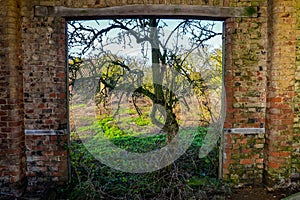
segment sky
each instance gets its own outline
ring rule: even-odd
[[[133,56],[140,55],[141,53],[141,45],[134,42],[135,40],[132,38],[131,48],[130,46],[126,46],[126,48],[122,48],[122,45],[114,44],[107,46],[107,49],[114,53],[115,54],[124,55],[129,56],[127,55]],[[176,27],[179,22],[179,20],[173,19],[164,19],[164,22],[166,22],[168,26],[164,28],[164,30],[167,36],[168,36],[171,31],[172,30]],[[187,46],[186,48],[188,48],[187,44],[188,44],[188,35],[183,38],[175,41],[175,38],[169,42],[170,46],[168,47],[172,48],[177,45],[178,46]],[[221,48],[222,44],[222,36],[216,36],[207,42],[207,44],[211,45],[212,49],[217,48]],[[223,22],[217,21],[215,21],[214,31],[218,32],[222,32],[222,30]],[[87,21],[84,21],[84,22],[86,26],[95,27],[99,27],[95,21],[96,20],[91,20]],[[107,27],[109,24],[109,20],[98,20],[99,23],[101,27]],[[105,37],[115,37],[119,34],[119,30],[114,30],[108,33],[110,34],[109,35]],[[87,56],[93,54],[94,53],[92,50],[85,55]],[[204,21],[202,20],[203,23],[208,22],[210,21]],[[162,38],[162,40],[166,40],[166,38]],[[176,43],[174,46],[174,42]]]

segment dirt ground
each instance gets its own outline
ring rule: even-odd
[[[280,200],[296,192],[288,191],[284,190],[271,192],[266,189],[262,187],[254,187],[256,188],[249,187],[245,187],[247,188],[235,189],[234,188],[232,195],[227,196],[226,199],[229,200]]]
[[[249,187],[244,187],[246,188],[235,189],[233,190],[231,195],[227,195],[225,198],[227,200],[280,200],[292,194],[297,192],[295,191],[284,190],[280,191],[270,192],[266,189],[262,187],[253,187],[255,188]],[[50,193],[40,195],[26,194],[23,197],[15,198],[9,196],[1,195],[0,193],[0,200],[61,200],[61,198],[57,197],[54,193],[54,195]],[[224,197],[223,197],[219,199],[223,199]]]

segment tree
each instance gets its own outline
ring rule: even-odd
[[[162,128],[163,131],[167,133],[167,142],[170,142],[178,132],[179,128],[178,120],[174,110],[180,99],[184,100],[186,96],[192,95],[183,85],[190,85],[205,95],[207,88],[200,74],[193,66],[190,66],[189,59],[195,50],[207,47],[206,42],[212,38],[222,34],[214,31],[214,22],[203,22],[199,20],[179,20],[171,23],[170,31],[166,31],[169,24],[164,20],[155,18],[145,19],[112,19],[106,24],[98,20],[92,25],[83,21],[68,21],[69,51],[70,60],[81,60],[89,53],[90,57],[97,56],[101,62],[89,61],[98,70],[106,68],[107,73],[101,73],[98,85],[102,84],[102,91],[113,90],[125,80],[131,80],[123,84],[135,89],[131,97],[135,99],[141,95],[148,97],[153,103],[152,109],[150,114],[152,123]],[[151,58],[147,61],[150,67],[144,62],[139,61],[139,58],[133,59],[129,56],[122,57],[118,56],[107,47],[110,45],[121,45],[123,49],[135,46],[139,46],[141,50],[140,57],[147,58],[149,53]],[[151,71],[152,84],[142,84],[142,79],[146,71]],[[70,74],[74,76],[78,69],[78,65],[70,65]],[[164,124],[157,118],[158,114],[164,116]],[[139,109],[134,101],[135,109],[139,113]],[[189,47],[184,46],[184,43],[188,43]],[[179,45],[179,40],[184,41]],[[176,91],[181,90],[181,95]],[[144,67],[140,68],[141,62]]]

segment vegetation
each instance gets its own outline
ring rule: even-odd
[[[206,111],[204,112],[212,112],[208,101],[210,91],[202,76],[199,65],[190,62],[191,55],[201,48],[207,49],[205,43],[212,38],[222,34],[214,31],[214,23],[204,22],[197,20],[179,20],[167,31],[168,27],[168,23],[161,19],[149,18],[151,19],[117,19],[109,20],[105,25],[99,21],[95,22],[94,26],[88,25],[81,21],[73,21],[69,22],[69,28],[70,70],[71,80],[75,81],[78,70],[78,63],[83,60],[81,57],[86,54],[90,53],[90,59],[85,61],[88,65],[88,74],[84,76],[88,79],[88,86],[92,82],[91,80],[97,78],[96,84],[88,89],[97,93],[99,101],[97,103],[105,103],[110,91],[115,91],[122,90],[122,94],[117,98],[123,98],[123,94],[127,94],[131,93],[133,104],[138,114],[142,114],[135,102],[138,97],[144,96],[153,102],[150,117],[151,122],[162,129],[167,135],[167,141],[171,142],[176,135],[179,129],[178,118],[176,115],[176,108],[181,100],[188,106],[186,98],[194,94],[194,88],[198,94],[198,98],[202,97],[202,104]],[[124,55],[117,55],[109,48],[113,45],[117,45],[124,49],[136,46],[140,49],[140,56],[132,57]],[[163,124],[157,117],[162,115],[164,119]],[[81,86],[82,89],[86,92],[87,86]],[[92,50],[98,53],[91,53]],[[188,42],[188,46],[183,45]],[[211,121],[211,119],[206,119],[206,121]],[[81,47],[79,52],[78,47]]]
[[[215,195],[224,194],[227,189],[221,181],[217,179],[218,159],[218,145],[207,156],[199,158],[199,148],[206,145],[205,138],[210,130],[209,125],[220,118],[220,99],[222,91],[222,53],[220,49],[211,50],[205,42],[221,34],[214,30],[214,23],[202,22],[198,20],[177,20],[171,23],[165,20],[153,19],[117,19],[106,21],[95,21],[92,25],[84,21],[72,21],[68,23],[69,41],[69,59],[70,83],[73,88],[71,98],[72,110],[71,117],[76,125],[72,132],[70,153],[71,157],[72,178],[68,187],[62,190],[61,194],[70,199],[205,199]],[[105,165],[96,155],[114,155],[113,149],[105,148],[110,143],[130,153],[137,153],[142,154],[162,149],[174,141],[176,145],[180,137],[187,137],[193,131],[193,140],[181,157],[167,166],[156,171],[143,173],[133,173],[123,172]],[[123,50],[133,49],[138,51],[135,56],[113,50],[116,45]],[[125,166],[131,167],[130,162],[125,159],[120,161]],[[218,142],[218,138],[214,138],[214,142]]]
[[[73,133],[70,151],[71,155],[72,177],[70,184],[60,192],[65,198],[72,199],[204,199],[215,196],[221,196],[228,192],[229,188],[217,179],[217,158],[217,148],[213,151],[205,158],[200,159],[196,154],[201,146],[206,133],[207,128],[199,127],[192,144],[182,157],[168,167],[155,172],[139,174],[122,172],[111,168],[100,162],[91,155],[82,142],[82,138],[79,138],[77,134]],[[151,137],[142,138],[138,138],[127,136],[121,136],[117,137],[111,136],[111,133],[115,134],[115,128],[110,125],[111,118],[107,117],[97,124],[93,124],[89,129],[93,129],[100,125],[105,127],[106,132],[110,137],[112,142],[120,147],[132,152],[143,152],[150,151],[165,145],[165,135],[155,135]]]

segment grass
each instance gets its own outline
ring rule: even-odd
[[[73,104],[72,107],[72,109],[76,109],[83,108],[87,106],[86,104]]]
[[[207,128],[203,127],[196,128],[194,138],[190,146],[182,156],[170,165],[157,171],[145,173],[131,173],[119,171],[109,167],[98,160],[93,155],[100,155],[111,154],[113,150],[104,148],[108,141],[120,148],[135,153],[146,153],[151,151],[160,149],[166,145],[166,134],[154,133],[146,136],[142,129],[148,130],[155,126],[151,122],[148,109],[143,110],[143,115],[139,116],[134,109],[130,108],[125,109],[123,108],[118,111],[121,119],[115,120],[116,117],[107,114],[92,120],[87,116],[81,117],[82,122],[77,131],[71,133],[70,157],[71,167],[71,180],[68,186],[60,190],[59,193],[63,199],[130,199],[134,200],[147,199],[204,199],[215,195],[219,192],[224,193],[224,184],[217,179],[218,159],[218,151],[216,147],[207,157],[199,159],[198,155],[199,151],[207,132]],[[184,129],[178,133],[180,137],[184,137],[187,133]],[[132,125],[137,125],[141,129],[131,129]],[[84,105],[77,105],[76,109],[84,108]],[[128,114],[124,118],[124,113]]]
[[[71,168],[72,178],[70,183],[67,188],[63,188],[60,192],[63,198],[70,199],[200,199],[212,191],[224,191],[224,186],[217,178],[217,161],[218,159],[217,150],[213,151],[206,158],[200,159],[198,156],[198,152],[206,133],[207,128],[199,127],[196,132],[195,137],[191,145],[181,157],[169,166],[154,172],[140,174],[123,172],[110,168],[93,157],[93,155],[89,152],[76,133],[72,134],[70,150],[71,158]],[[148,152],[165,146],[166,136],[162,134],[142,138],[133,136],[117,129],[112,117],[107,117],[95,122],[87,127],[81,129],[81,131],[90,130],[97,131],[93,138],[97,138],[97,134],[103,133],[100,129],[104,130],[104,134],[109,138],[112,143],[123,149],[133,152],[141,153]],[[96,144],[101,146],[101,143]]]

